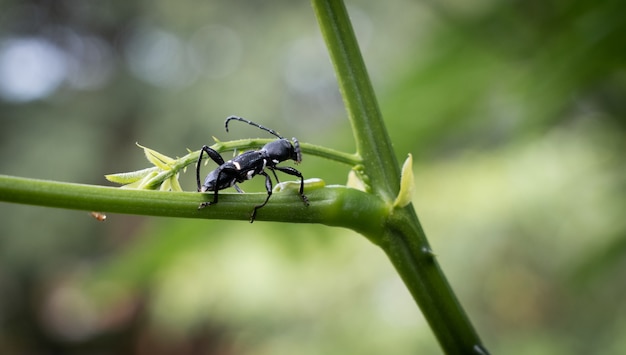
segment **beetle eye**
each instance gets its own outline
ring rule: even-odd
[[[294,144],[295,149],[294,150],[295,155],[295,159],[294,159],[296,163],[300,163],[302,160],[302,156],[300,146],[298,140],[294,137],[293,136],[292,140]]]

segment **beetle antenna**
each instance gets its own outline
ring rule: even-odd
[[[269,128],[263,126],[256,123],[237,116],[230,116],[226,119],[225,124],[226,133],[227,132],[229,132],[228,125],[229,121],[234,120],[235,120],[247,123],[250,125],[254,126],[271,134],[281,139],[285,139],[281,136],[275,131]]]

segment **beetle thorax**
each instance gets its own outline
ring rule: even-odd
[[[272,158],[270,159],[280,162],[291,159],[293,159],[294,153],[294,149],[292,145],[288,140],[284,139],[279,139],[265,145],[262,149],[267,154],[265,155]]]

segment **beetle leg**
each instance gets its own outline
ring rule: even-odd
[[[198,208],[199,209],[205,208],[207,206],[217,204],[218,200],[218,193],[219,189],[215,187],[214,192],[214,197],[213,201],[209,201],[201,203]],[[222,174],[223,170],[220,166],[218,169],[219,170],[217,175],[216,177],[216,181],[219,181],[220,175]]]
[[[265,176],[266,180],[265,182],[265,186],[267,191],[267,196],[265,200],[262,204],[255,206],[252,212],[250,220],[250,223],[254,222],[256,216],[257,210],[261,208],[266,205],[270,198],[272,194],[272,183],[271,179],[267,173],[264,171],[260,171],[259,174]]]
[[[303,175],[297,170],[291,167],[282,167],[276,166],[273,168],[282,172],[290,175],[299,177],[301,181],[300,184],[299,194],[305,206],[309,206],[309,202],[308,198],[304,194],[304,182]]]
[[[280,181],[274,169],[274,167],[272,167],[268,166],[268,167],[272,172],[275,178],[277,183],[280,183]]]
[[[224,160],[218,152],[208,146],[204,145],[201,149],[196,168],[196,175],[197,185],[198,191],[201,191],[200,172],[202,157],[205,152],[219,167],[225,163]]]

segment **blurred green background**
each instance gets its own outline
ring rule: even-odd
[[[626,352],[626,171],[624,162],[626,115],[626,5],[621,1],[398,1],[355,1],[347,3],[400,162],[413,153],[416,185],[414,204],[444,271],[484,342],[494,354],[622,354]],[[312,225],[181,220],[108,214],[106,222],[95,221],[88,213],[2,203],[0,207],[0,354],[425,354],[441,352],[427,324],[382,251],[352,231]],[[275,129],[286,136],[351,152],[355,148],[329,60],[308,1],[278,1],[265,4],[253,1],[2,1],[0,9],[0,174],[107,185],[103,175],[149,167],[135,141],[173,157],[212,142],[212,135],[222,140],[264,136],[262,132],[241,124],[225,134],[223,118],[234,113]],[[307,178],[320,177],[328,184],[345,184],[348,168],[306,155],[300,169]],[[181,178],[185,190],[196,190],[190,170]],[[245,183],[245,191],[262,191],[262,180]]]

